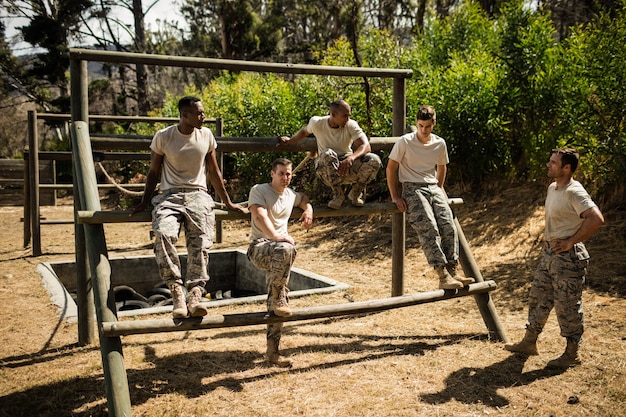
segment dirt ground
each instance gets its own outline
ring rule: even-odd
[[[273,368],[264,364],[265,336],[264,326],[127,336],[122,339],[134,416],[488,416],[623,416],[626,405],[626,213],[622,211],[605,212],[606,224],[587,244],[592,257],[584,299],[586,327],[581,366],[564,371],[546,370],[546,362],[560,355],[565,346],[553,313],[538,343],[540,355],[523,359],[504,350],[501,343],[490,339],[472,296],[367,315],[286,323],[281,350],[295,362],[292,369]],[[22,208],[0,206],[0,417],[37,416],[107,416],[101,356],[98,346],[79,346],[77,324],[60,320],[35,268],[42,261],[74,261],[74,225],[46,225],[42,227],[42,256],[33,258],[31,248],[23,248]],[[464,205],[454,208],[485,280],[494,279],[499,287],[491,295],[509,338],[516,342],[524,333],[527,293],[538,258],[543,227],[544,185],[491,190],[489,199],[448,190],[450,197],[463,197]],[[391,294],[391,223],[389,215],[317,221],[308,233],[293,227],[292,232],[300,247],[295,265],[348,284],[353,288],[328,295],[292,299],[294,308],[383,298]],[[105,225],[105,231],[111,257],[152,253],[148,223]],[[404,293],[434,290],[437,284],[411,229],[407,229]],[[242,221],[224,223],[224,240],[213,249],[247,247],[249,223]],[[71,206],[44,207],[41,214],[48,219],[72,218]],[[264,303],[213,309],[210,315],[264,310]]]

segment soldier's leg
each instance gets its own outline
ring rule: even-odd
[[[152,228],[155,240],[154,245],[154,252],[156,261],[161,279],[166,283],[171,293],[173,304],[172,315],[176,318],[185,318],[188,314],[188,310],[186,304],[186,295],[183,286],[182,274],[180,260],[175,246],[180,232],[181,212],[181,207],[179,199],[166,193],[155,196],[152,201],[153,206],[152,217]]]
[[[458,271],[459,247],[458,231],[454,222],[454,216],[443,191],[438,185],[433,185],[428,187],[432,194],[432,205],[434,214],[441,239],[441,247],[447,262],[446,269],[453,279],[460,282],[465,286],[475,282],[475,278],[462,276]]]
[[[267,276],[272,266],[274,252],[272,242],[267,239],[257,239],[250,244],[247,253],[248,259],[258,268],[266,271],[266,278],[268,285],[267,309],[271,312],[275,310],[278,303],[280,294],[277,290],[269,285],[270,280]],[[272,323],[267,325],[267,342],[266,359],[271,364],[283,367],[288,367],[292,365],[291,361],[281,356],[279,352],[279,344],[281,338],[283,323]],[[288,284],[288,278],[285,282],[285,286]]]
[[[348,182],[353,185],[348,196],[352,204],[356,206],[363,206],[365,201],[365,193],[366,185],[372,182],[375,178],[382,165],[379,155],[369,153],[361,158],[355,160],[351,168]]]
[[[215,225],[214,203],[212,198],[208,193],[201,191],[185,194],[186,201],[185,208],[185,220],[184,225],[187,250],[188,254],[187,259],[186,285],[188,289],[197,286],[204,287],[206,283],[210,278],[208,273],[209,261],[209,251],[213,244]]]
[[[286,358],[280,354],[279,347],[282,331],[283,323],[273,323],[267,325],[267,338],[266,359],[270,364],[282,367],[291,367],[293,363],[291,360]]]
[[[551,311],[554,306],[554,285],[551,270],[549,270],[550,262],[554,255],[549,249],[544,249],[543,253],[536,271],[533,280],[529,294],[529,301],[527,329],[537,335],[542,332]]]
[[[342,186],[344,179],[337,174],[337,170],[339,165],[339,156],[332,150],[328,149],[319,155],[315,162],[316,173],[322,182],[331,188],[333,196],[331,200],[328,204],[329,207],[335,209],[339,209],[345,200],[345,196]]]
[[[213,209],[214,204],[211,196],[203,191],[185,193],[185,220],[184,224],[187,249],[188,254],[187,261],[187,270],[185,284],[188,290],[188,309],[191,317],[201,317],[208,314],[208,309],[202,303],[205,292],[205,285],[209,279],[209,251],[213,243],[215,217]]]
[[[403,187],[402,197],[407,202],[407,223],[416,231],[418,238],[429,264],[436,268],[443,267],[448,263],[441,247],[441,238],[438,230],[437,223],[431,202],[430,192],[427,186],[421,186],[405,184]]]
[[[433,214],[436,220],[437,226],[441,240],[441,248],[448,262],[458,263],[459,254],[459,244],[458,233],[454,223],[453,213],[441,188],[435,185],[429,187],[432,197],[432,202]]]
[[[285,242],[275,242],[265,239],[258,239],[252,242],[248,249],[248,257],[253,264],[258,268],[266,271],[266,282],[268,294],[268,311],[280,316],[287,316],[292,313],[288,305],[288,285],[291,266],[293,263],[297,252],[295,246]]]
[[[463,287],[463,284],[452,277],[445,267],[448,262],[441,248],[441,241],[434,212],[432,207],[431,194],[428,186],[424,185],[408,184],[403,184],[403,197],[407,204],[407,219],[410,225],[417,233],[421,245],[428,262],[435,270],[439,279],[439,288],[444,289],[459,289]]]
[[[548,362],[546,367],[564,369],[581,364],[578,353],[584,329],[582,295],[588,260],[571,259],[576,255],[570,256],[571,251],[558,257],[558,264],[559,276],[555,278],[555,310],[560,327],[561,335],[566,338],[566,349],[561,356]]]
[[[548,318],[554,304],[553,287],[553,281],[548,270],[551,255],[545,250],[535,273],[529,296],[528,322],[526,326],[526,331],[522,340],[517,343],[506,344],[504,348],[509,351],[528,355],[538,355],[537,342],[538,336],[542,331]]]
[[[561,335],[574,343],[579,344],[581,340],[584,329],[584,320],[582,296],[588,262],[587,258],[583,260],[573,259],[575,255],[570,256],[571,251],[566,254],[559,255],[558,272],[558,277],[556,277],[555,300],[554,308],[560,327]]]
[[[271,266],[266,275],[268,291],[268,295],[271,291],[276,301],[272,310],[276,315],[283,316],[288,316],[292,314],[288,304],[288,284],[290,275],[291,267],[294,261],[297,252],[295,246],[285,242],[272,242]]]

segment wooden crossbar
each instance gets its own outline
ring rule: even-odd
[[[115,210],[107,211],[83,211],[78,211],[78,224],[85,224],[123,223],[132,222],[151,222],[151,213],[147,211],[130,216],[130,211]],[[367,203],[363,207],[345,206],[337,210],[329,208],[325,206],[318,206],[314,207],[314,218],[352,216],[361,215],[384,214],[400,213],[394,203],[390,203]],[[221,209],[214,209],[216,221],[244,219],[249,219],[250,215],[247,211],[244,213],[235,212]],[[303,212],[300,208],[294,208],[290,218],[299,218]],[[463,204],[462,198],[452,198],[448,200],[450,205],[459,205]]]
[[[485,293],[496,289],[496,283],[491,280],[472,284],[459,290],[436,290],[368,301],[292,309],[293,314],[288,317],[280,317],[263,312],[206,316],[201,318],[133,320],[100,323],[102,334],[107,337],[112,337],[136,334],[182,331],[255,325],[282,322],[298,321],[348,315],[370,313],[467,296]]]

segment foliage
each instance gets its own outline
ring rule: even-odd
[[[553,75],[559,46],[553,42],[555,34],[552,24],[548,16],[532,12],[521,1],[508,3],[503,9],[503,14],[498,21],[499,27],[496,35],[500,40],[499,56],[503,65],[504,76],[500,88],[500,115],[511,124],[506,137],[507,145],[511,153],[511,161],[514,174],[519,178],[528,177],[529,170],[541,168],[554,144],[544,138],[546,127],[553,123],[555,116],[555,103],[558,99],[554,86],[561,82]]]
[[[413,69],[413,77],[406,82],[407,124],[411,124],[419,105],[432,104],[439,114],[435,132],[447,140],[451,160],[449,180],[478,185],[492,177],[519,180],[534,180],[545,177],[545,160],[554,146],[576,146],[585,157],[578,174],[594,192],[620,190],[626,170],[625,95],[624,91],[626,52],[622,45],[626,35],[625,7],[599,1],[597,8],[582,10],[581,27],[556,14],[553,2],[545,2],[546,9],[527,8],[522,0],[506,2],[438,2],[418,11],[411,1],[364,0],[334,3],[316,1],[281,0],[269,2],[261,0],[203,2],[186,0],[182,8],[191,28],[188,32],[171,25],[149,37],[149,49],[166,54],[314,63],[323,65],[404,68]],[[208,116],[223,118],[225,137],[271,137],[296,133],[314,115],[326,115],[328,102],[341,97],[351,104],[354,117],[370,137],[392,135],[392,83],[391,79],[303,75],[296,77],[190,69],[149,69],[154,93],[164,105],[153,113],[178,117],[176,102],[183,93],[201,96]],[[33,78],[49,58],[43,57],[27,66],[12,57],[5,42],[1,46],[4,96],[15,82],[23,84],[38,102],[54,103],[54,93],[47,87],[55,80],[63,90],[66,73],[46,72],[47,84]],[[305,155],[250,153],[227,155],[225,177],[244,191],[253,183],[266,179],[271,160],[278,155],[291,157],[297,164]],[[60,35],[59,51],[64,49],[79,16],[76,8],[60,2],[68,10],[62,15],[35,14],[24,32],[35,45],[46,46],[51,39],[50,30]],[[119,79],[94,80],[90,85],[91,111],[98,111],[107,100],[120,101],[132,94],[132,88],[124,89],[124,68],[119,68]],[[151,134],[160,126],[140,124],[131,126],[103,124],[97,127],[109,132]],[[309,169],[295,183],[320,199],[325,192]],[[42,18],[57,18],[39,34],[36,29]],[[384,173],[377,183],[385,189]],[[564,32],[572,35],[561,41]],[[75,4],[89,5],[87,0]]]
[[[626,52],[623,41],[626,37],[626,8],[622,8],[614,17],[607,13],[598,15],[589,25],[575,29],[572,37],[565,43],[559,60],[560,94],[562,98],[557,109],[558,123],[549,131],[561,134],[553,140],[557,146],[573,146],[580,150],[585,158],[580,168],[580,175],[593,185],[595,189],[616,192],[623,197],[624,189],[623,181],[626,174],[626,94],[624,87],[626,80]]]
[[[510,163],[508,148],[502,139],[507,129],[507,121],[499,114],[499,87],[503,77],[501,65],[493,53],[497,46],[493,23],[476,4],[464,4],[453,14],[447,18],[438,20],[428,27],[423,36],[415,39],[405,58],[406,66],[415,70],[415,76],[407,84],[407,113],[410,121],[421,105],[429,104],[435,107],[437,114],[437,124],[435,132],[446,140],[451,161],[450,180],[478,183],[486,176],[500,171]]]
[[[187,94],[195,94],[202,99],[206,115],[221,118],[224,126],[224,136],[233,137],[276,137],[280,135],[290,135],[301,127],[303,106],[301,106],[295,92],[294,84],[273,74],[243,73],[235,75],[224,73],[200,91],[188,90]],[[279,156],[290,157],[296,165],[300,159],[284,152],[237,152],[229,155],[230,160],[224,174],[231,183],[236,178],[238,184],[243,184],[236,191],[238,200],[247,199],[247,192],[251,184],[267,180],[272,160]]]
[[[18,1],[10,2],[6,8],[9,12],[28,19],[26,24],[19,29],[24,40],[34,46],[43,49],[42,53],[37,53],[25,69],[22,78],[28,81],[22,82],[22,87],[42,106],[53,104],[60,112],[69,112],[67,68],[69,68],[68,52],[70,39],[77,30],[81,17],[82,12],[93,5],[92,0],[81,0],[79,1],[65,1],[53,2],[47,5],[39,1]],[[50,93],[49,89],[58,88],[61,96],[55,100],[50,100]]]

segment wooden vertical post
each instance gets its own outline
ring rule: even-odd
[[[404,289],[404,263],[406,234],[405,217],[405,213],[393,213],[392,219],[392,296],[398,296],[403,295]],[[393,136],[401,136],[404,131],[406,123],[406,96],[405,85],[406,83],[404,78],[393,78]]]
[[[92,225],[84,225],[86,248],[93,285],[93,292],[96,309],[96,314],[99,323],[117,320],[114,294],[111,285],[111,269],[109,264],[103,225]],[[131,416],[131,404],[127,377],[124,365],[121,340],[119,336],[115,337],[106,337],[100,333],[100,347],[102,356],[109,417]],[[89,137],[88,124],[83,121],[75,121],[72,125],[72,141],[77,187],[80,191],[81,206],[88,210],[100,210],[99,195],[92,156],[92,151]]]
[[[41,248],[40,221],[39,196],[39,169],[38,146],[38,137],[36,116],[34,111],[28,111],[28,118],[29,154],[29,166],[30,170],[29,181],[30,210],[32,241],[32,251],[34,256],[41,256],[42,253]]]
[[[85,241],[84,226],[77,222],[77,213],[83,207],[81,203],[81,191],[77,181],[76,164],[76,156],[72,155],[74,161],[72,165],[73,173],[74,228],[75,236],[76,281],[77,293],[78,321],[78,337],[80,345],[89,345],[96,342],[97,326],[95,320],[95,305],[94,305],[92,284],[87,261]],[[87,62],[71,60],[70,65],[71,88],[72,92],[71,99],[71,113],[72,121],[88,121],[88,110],[87,93],[88,89],[87,68]],[[73,149],[74,144],[72,140],[71,144]]]
[[[24,155],[24,171],[23,194],[23,208],[24,232],[24,236],[23,245],[25,249],[30,242],[31,238],[31,223],[30,200],[30,165],[29,160],[30,156],[30,152],[27,150]]]
[[[223,222],[220,220],[216,220],[216,234],[215,239],[216,243],[222,243],[223,239]],[[216,118],[215,135],[217,137],[222,137],[224,132],[223,131],[223,118]],[[224,173],[224,153],[218,151],[216,155],[218,164],[221,172]],[[219,201],[219,197],[216,192],[216,200]],[[206,185],[209,186],[209,184]]]
[[[505,329],[501,322],[492,299],[489,293],[482,293],[474,296],[481,315],[492,339],[501,341],[505,343],[509,342]],[[459,261],[466,276],[475,278],[476,282],[484,282],[484,279],[474,258],[460,224],[456,216],[454,216],[454,220],[458,235],[460,248],[459,255]]]

